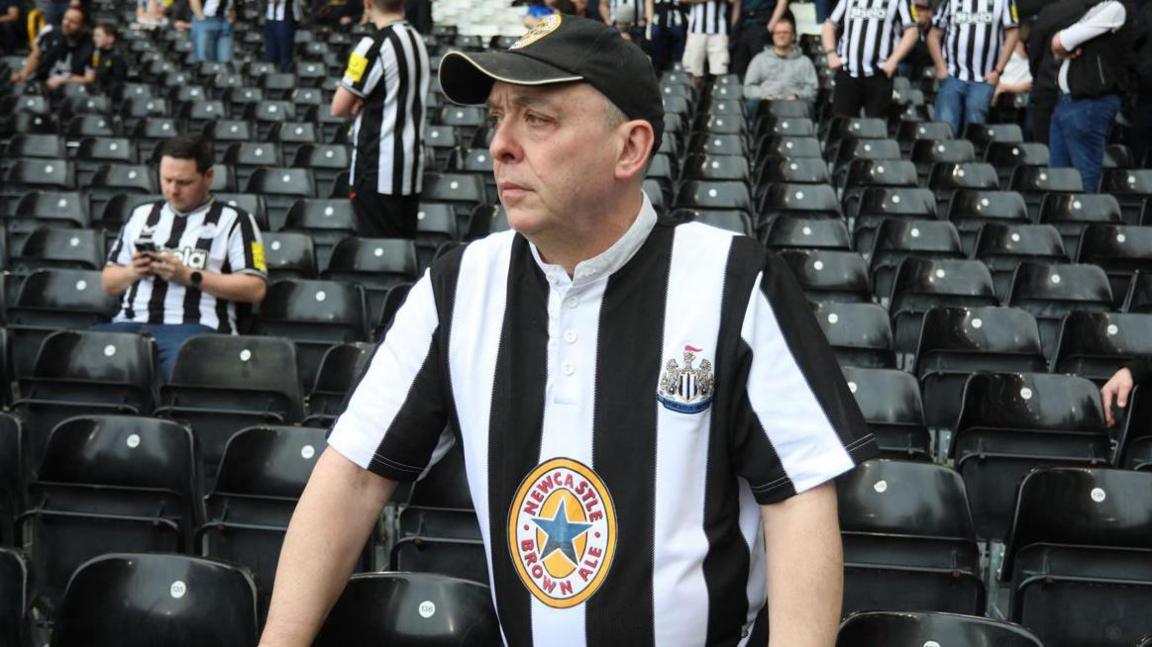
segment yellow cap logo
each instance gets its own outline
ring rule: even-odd
[[[529,31],[509,47],[509,50],[516,50],[527,46],[537,41],[556,30],[560,25],[562,21],[562,16],[558,13],[553,13],[545,18]]]
[[[540,465],[523,480],[512,503],[508,517],[508,540],[511,557],[521,581],[534,597],[552,608],[569,608],[583,603],[599,589],[611,568],[617,539],[617,523],[612,499],[600,477],[590,468],[577,461],[565,458],[555,458]]]

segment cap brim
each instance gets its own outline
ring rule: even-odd
[[[452,50],[442,58],[438,71],[441,88],[446,97],[456,103],[470,105],[486,103],[494,80],[519,85],[544,85],[584,80],[581,76],[521,54],[507,51],[478,53],[466,53]]]

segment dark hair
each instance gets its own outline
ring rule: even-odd
[[[185,160],[195,160],[197,172],[203,174],[213,166],[213,146],[209,140],[199,135],[180,135],[163,142],[161,156]]]
[[[113,39],[118,40],[119,36],[117,26],[110,22],[100,22],[95,27],[95,29],[101,29]]]
[[[399,12],[404,8],[405,0],[367,0],[374,5],[377,10],[389,13],[395,13]]]
[[[789,22],[793,27],[794,32],[796,28],[796,20],[794,15],[790,9],[788,9],[781,15],[777,22]]]

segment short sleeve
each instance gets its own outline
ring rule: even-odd
[[[836,24],[843,24],[847,10],[852,0],[839,0],[830,14],[827,21]]]
[[[811,308],[786,265],[775,256],[770,254],[749,298],[741,329],[740,378],[745,387],[741,398],[737,399],[731,450],[737,473],[748,481],[759,504],[773,503],[823,484],[876,454],[877,447],[835,358],[811,312]]]
[[[901,31],[916,26],[916,9],[913,5],[911,0],[895,0],[896,4],[896,22]]]
[[[130,264],[134,249],[133,245],[127,240],[129,222],[125,222],[107,255],[107,265],[117,265],[126,266]]]
[[[251,274],[267,278],[267,269],[265,253],[261,235],[253,217],[246,212],[240,211],[229,235],[228,246],[229,265],[232,269],[232,273]]]
[[[383,477],[398,481],[415,481],[433,460],[433,456],[448,421],[449,401],[444,387],[441,337],[430,272],[426,273],[412,288],[363,375],[353,390],[346,410],[336,421],[329,438],[330,446],[352,462]]]
[[[358,97],[364,98],[374,90],[382,75],[381,65],[379,61],[379,51],[381,43],[370,37],[363,37],[350,54],[341,85]]]
[[[932,22],[933,27],[943,30],[947,30],[950,25],[950,19],[951,15],[950,6],[950,0],[944,0],[934,11]]]
[[[1005,0],[1005,7],[1002,18],[1002,25],[1004,29],[1008,29],[1018,27],[1019,22],[1017,5],[1015,0]]]

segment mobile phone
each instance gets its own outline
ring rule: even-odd
[[[150,255],[155,255],[158,251],[154,242],[149,240],[136,241],[135,247],[138,252]]]

